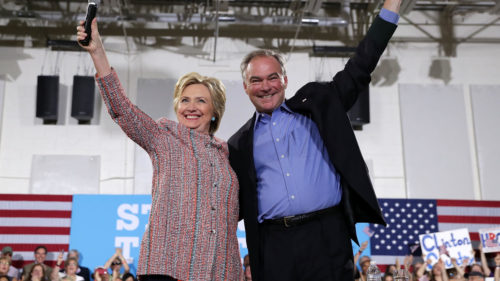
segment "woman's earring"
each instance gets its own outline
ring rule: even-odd
[[[217,119],[214,117],[212,117],[211,120],[213,122]]]

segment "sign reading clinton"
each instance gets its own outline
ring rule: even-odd
[[[500,228],[497,228],[493,229],[480,229],[479,232],[480,239],[483,250],[483,252],[487,253],[492,252],[500,252]]]
[[[440,232],[419,235],[422,252],[425,258],[424,260],[431,260],[433,265],[441,258],[445,264],[446,268],[452,268],[453,266],[450,258],[455,258],[459,266],[463,264],[468,259],[471,265],[474,261],[472,253],[472,246],[469,234],[468,229],[464,228],[455,230]],[[431,270],[433,267],[429,265],[426,269]]]

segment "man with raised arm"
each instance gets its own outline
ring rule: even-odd
[[[259,50],[249,53],[241,63],[244,89],[256,109],[255,115],[229,139],[231,165],[236,172],[240,183],[240,218],[244,219],[253,280],[263,281],[326,280],[353,280],[354,267],[351,240],[357,241],[354,225],[357,221],[385,224],[362,156],[346,113],[369,85],[371,74],[396,28],[400,0],[386,0],[383,8],[358,46],[355,54],[339,72],[327,83],[312,82],[305,85],[290,99],[285,100],[285,91],[288,81],[283,58],[278,53],[268,50]]]

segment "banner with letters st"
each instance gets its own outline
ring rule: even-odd
[[[71,224],[70,249],[77,249],[81,254],[81,265],[88,267],[92,272],[96,266],[103,266],[108,259],[114,254],[116,248],[121,248],[123,255],[128,261],[132,274],[136,272],[141,239],[148,222],[151,204],[151,195],[74,195],[73,200],[73,208]]]
[[[139,257],[140,244],[142,240],[142,236],[147,226],[151,207],[151,195],[73,195],[73,209],[71,223],[70,248],[78,250],[81,254],[81,264],[93,271],[95,267],[104,265],[107,260],[114,254],[116,248],[121,248],[123,255],[128,261],[131,273],[135,274]],[[242,258],[247,253],[243,221],[239,222],[237,233]]]

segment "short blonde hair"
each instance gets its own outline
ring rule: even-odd
[[[221,120],[225,110],[226,95],[225,92],[226,90],[224,85],[219,79],[212,77],[203,76],[196,72],[192,72],[186,74],[180,78],[177,82],[175,86],[174,95],[174,108],[175,112],[177,112],[182,92],[189,86],[195,84],[201,84],[207,87],[210,93],[212,103],[214,110],[214,114],[215,120],[210,122],[209,133],[211,136],[216,132],[220,125]]]

